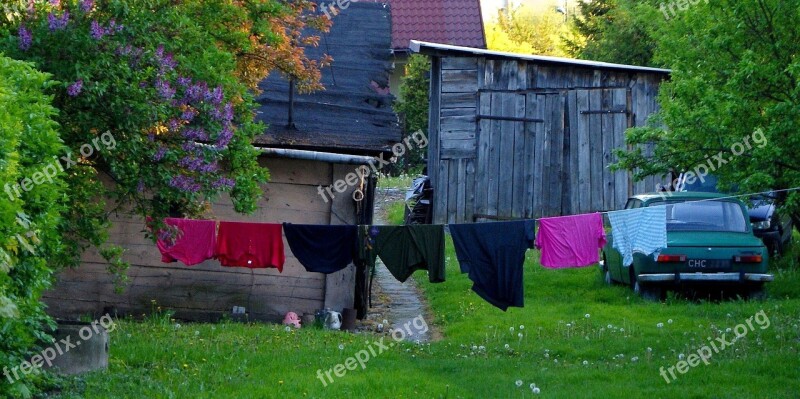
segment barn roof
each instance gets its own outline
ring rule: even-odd
[[[319,59],[324,53],[334,58],[331,66],[323,68],[321,80],[326,90],[308,94],[294,94],[294,128],[288,127],[289,101],[289,82],[282,74],[274,73],[258,85],[263,91],[256,99],[259,104],[257,119],[269,125],[266,132],[255,139],[253,144],[278,148],[285,148],[357,154],[370,154],[389,151],[392,144],[401,141],[401,132],[397,117],[392,108],[394,98],[388,92],[388,81],[391,68],[390,50],[391,40],[390,13],[388,7],[378,3],[353,2],[345,9],[339,10],[339,14],[333,17],[333,25],[329,33],[322,35],[319,47],[307,47],[306,54],[313,59]]]
[[[636,66],[621,64],[547,56],[533,55],[494,51],[474,48],[427,42],[423,41],[411,40],[409,48],[414,52],[430,55],[445,56],[480,56],[490,58],[499,58],[523,60],[546,64],[559,64],[567,66],[582,66],[590,68],[619,70],[641,72],[647,72],[663,74],[670,74],[672,70],[657,68]]]
[[[387,0],[392,7],[392,49],[399,50],[408,50],[410,40],[420,40],[479,48],[486,48],[486,43],[480,1],[476,0]]]

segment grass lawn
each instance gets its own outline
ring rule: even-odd
[[[633,295],[629,288],[603,286],[597,269],[547,270],[537,265],[538,251],[529,251],[525,274],[525,308],[512,308],[505,313],[487,304],[470,290],[471,282],[459,272],[452,245],[448,245],[448,282],[441,284],[427,284],[424,272],[415,274],[426,294],[445,339],[431,344],[402,343],[389,347],[394,341],[390,336],[329,332],[312,328],[287,332],[282,326],[266,325],[177,323],[162,315],[146,322],[120,321],[112,335],[110,369],[63,381],[55,397],[118,398],[227,398],[308,397],[331,398],[577,398],[797,398],[800,392],[800,276],[797,264],[783,258],[780,268],[772,268],[777,280],[769,285],[770,299],[759,303],[737,300],[713,303],[692,301],[671,297],[665,303],[648,303]],[[371,348],[375,353],[364,364],[324,385],[317,375]],[[737,329],[745,336],[708,358],[708,365],[690,356],[711,339],[722,338],[729,342]],[[700,363],[681,374],[674,368],[677,379],[667,384],[659,369],[674,366],[682,359]],[[536,384],[541,393],[535,396],[529,384]],[[383,336],[386,349],[374,344]]]

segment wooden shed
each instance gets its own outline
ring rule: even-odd
[[[245,215],[236,213],[229,198],[224,196],[214,203],[208,218],[219,220],[273,223],[323,224],[369,224],[372,220],[374,180],[366,181],[366,198],[357,203],[352,196],[356,186],[348,186],[346,191],[323,198],[319,191],[354,173],[358,166],[375,162],[375,156],[391,153],[391,146],[401,140],[401,133],[387,88],[391,66],[390,51],[391,29],[388,8],[376,3],[353,3],[346,11],[335,17],[331,31],[323,37],[322,47],[305,49],[311,58],[317,58],[325,52],[334,58],[333,64],[321,71],[325,91],[301,95],[290,92],[290,83],[277,72],[261,83],[259,119],[268,124],[267,132],[255,140],[254,145],[262,151],[259,161],[271,174],[255,214]],[[231,313],[234,307],[244,307],[251,320],[280,321],[287,312],[310,313],[323,308],[338,310],[354,306],[356,269],[353,265],[332,275],[306,272],[285,244],[287,258],[282,274],[275,269],[227,268],[214,259],[192,267],[177,263],[163,264],[155,244],[144,237],[145,226],[142,219],[123,211],[114,216],[109,242],[126,248],[125,258],[131,265],[128,271],[129,283],[123,293],[116,293],[104,261],[95,250],[87,252],[80,267],[60,273],[54,287],[43,296],[51,315],[64,318],[99,314],[112,308],[122,314],[143,315],[159,308],[174,310],[176,318],[199,321],[214,320]]]
[[[654,177],[636,183],[627,171],[610,171],[609,165],[617,160],[612,150],[625,147],[624,132],[630,127],[643,126],[651,114],[659,109],[656,99],[660,83],[669,77],[670,70],[543,56],[530,56],[416,41],[411,41],[411,50],[432,57],[430,96],[429,149],[428,170],[434,190],[434,223],[461,223],[485,220],[533,218],[620,209],[631,194],[653,191],[660,180]]]

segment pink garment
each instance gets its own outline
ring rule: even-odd
[[[198,264],[215,257],[216,239],[216,222],[212,220],[197,220],[173,218],[166,218],[165,223],[169,226],[174,226],[161,231],[158,235],[157,246],[162,255],[162,262],[169,263],[178,260],[189,266]]]
[[[535,241],[536,247],[541,249],[541,263],[544,267],[552,268],[585,267],[599,262],[599,254],[598,250],[606,244],[606,237],[600,213],[589,214],[539,219],[539,228]]]

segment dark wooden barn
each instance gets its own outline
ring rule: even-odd
[[[656,99],[660,83],[669,77],[669,70],[542,56],[531,56],[415,41],[411,41],[411,50],[432,57],[430,106],[428,171],[434,188],[434,223],[459,223],[487,220],[533,218],[620,209],[630,194],[653,191],[661,181],[654,177],[636,183],[627,171],[610,171],[609,165],[617,160],[612,150],[625,147],[624,132],[630,127],[643,126],[651,114],[659,109]]]
[[[268,130],[253,143],[263,153],[258,162],[270,171],[271,179],[263,188],[265,193],[253,215],[235,213],[230,198],[224,196],[213,203],[208,219],[270,223],[341,224],[371,223],[374,180],[365,181],[367,196],[359,203],[352,198],[357,186],[349,186],[333,198],[320,196],[320,187],[327,187],[355,172],[357,167],[374,161],[374,157],[391,151],[392,145],[400,141],[401,133],[388,91],[391,33],[389,9],[377,3],[352,3],[347,10],[334,17],[333,28],[322,39],[319,48],[308,48],[307,53],[314,59],[326,53],[334,58],[333,64],[323,69],[322,82],[327,90],[310,94],[290,94],[287,78],[276,72],[261,84],[259,119],[268,124]],[[52,315],[63,318],[98,314],[111,307],[123,314],[146,315],[158,307],[175,310],[177,318],[192,320],[215,320],[232,311],[233,307],[244,307],[252,320],[280,321],[286,312],[311,313],[318,309],[329,308],[339,311],[354,304],[356,271],[353,265],[332,275],[306,272],[285,244],[287,261],[281,274],[275,269],[225,268],[214,259],[189,268],[179,263],[164,264],[154,243],[144,237],[145,224],[141,218],[121,211],[114,217],[109,241],[126,249],[125,258],[131,265],[128,271],[129,283],[122,294],[116,292],[103,258],[95,251],[86,252],[81,267],[61,272],[53,289],[46,293],[44,298]]]

